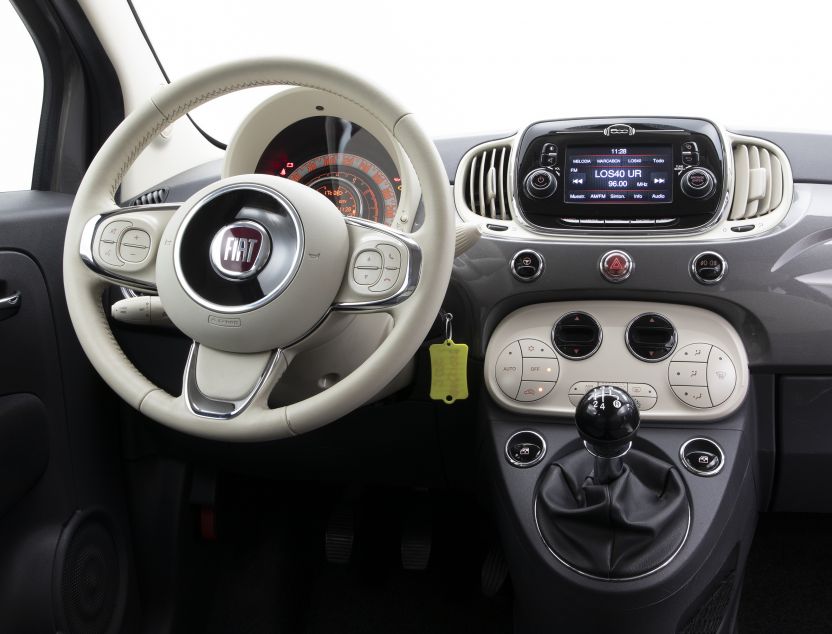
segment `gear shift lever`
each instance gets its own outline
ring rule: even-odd
[[[607,484],[618,478],[624,470],[623,459],[630,449],[640,424],[640,416],[634,401],[626,391],[612,386],[601,386],[590,391],[583,397],[576,409],[575,418],[577,429],[587,451],[595,457],[594,479],[597,484]]]

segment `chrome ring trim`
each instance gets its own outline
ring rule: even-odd
[[[532,249],[522,249],[514,254],[509,264],[512,275],[518,280],[525,283],[529,283],[535,281],[542,275],[545,270],[545,260],[541,253]],[[536,256],[540,262],[540,268],[535,274],[535,275],[529,278],[523,278],[516,273],[514,266],[516,260],[522,253],[530,253]]]
[[[227,314],[245,313],[261,307],[269,303],[279,296],[293,281],[300,267],[305,244],[303,224],[295,208],[289,200],[279,192],[271,188],[255,183],[241,182],[223,186],[211,192],[195,203],[188,212],[177,229],[173,247],[173,262],[176,279],[190,298],[201,306],[215,312]],[[182,235],[197,211],[210,201],[226,193],[237,190],[245,190],[258,191],[272,197],[284,208],[295,226],[298,237],[290,271],[279,284],[261,299],[247,304],[228,306],[213,303],[203,298],[189,285],[182,272],[180,263]],[[274,237],[269,234],[270,239],[274,242]]]
[[[352,302],[344,302],[333,304],[332,310],[343,311],[371,311],[399,304],[412,295],[418,285],[421,274],[422,262],[422,252],[420,246],[410,237],[368,220],[360,218],[344,217],[346,223],[381,233],[385,239],[389,239],[404,245],[408,252],[408,264],[404,279],[398,291],[389,297],[371,300]],[[347,275],[351,274],[353,260],[355,255],[351,252],[347,264],[348,268]]]
[[[632,581],[644,578],[657,572],[668,566],[677,556],[684,546],[690,533],[692,518],[692,512],[689,500],[687,505],[688,513],[688,520],[685,534],[678,548],[662,563],[658,566],[646,572],[636,576],[626,577],[602,577],[586,572],[567,562],[557,554],[547,542],[540,528],[537,511],[537,495],[535,495],[533,510],[535,525],[539,536],[544,545],[553,557],[564,566],[570,570],[584,577],[605,582],[623,582]]]
[[[625,330],[624,340],[627,348],[633,356],[641,361],[649,363],[659,363],[669,358],[675,351],[678,344],[678,331],[674,324],[665,316],[656,312],[645,312],[634,317],[628,324]],[[674,333],[674,340],[673,345],[666,355],[655,359],[649,359],[639,356],[631,347],[629,341],[629,332],[634,322],[640,318],[648,315],[656,315],[663,318],[673,327]]]
[[[702,437],[694,437],[682,444],[679,451],[679,456],[682,466],[695,475],[702,477],[711,477],[716,475],[721,472],[725,464],[725,456],[721,447],[717,442],[710,438]],[[717,449],[720,462],[717,468],[712,471],[703,471],[696,469],[688,463],[685,457],[685,451],[689,444],[695,441],[703,441],[711,443]]]
[[[547,451],[547,446],[544,438],[538,432],[531,430],[522,430],[512,434],[505,443],[505,457],[510,464],[518,468],[528,468],[539,464],[543,459]],[[520,434],[531,434],[537,437],[541,444],[542,450],[539,456],[533,461],[526,463],[522,463],[517,461],[512,458],[509,452],[509,447],[512,442],[512,440]]]
[[[723,199],[719,210],[709,222],[699,227],[691,229],[635,230],[623,232],[612,229],[586,230],[542,227],[528,221],[520,209],[518,198],[518,186],[516,172],[519,141],[530,127],[538,123],[568,121],[580,121],[584,119],[618,119],[622,121],[640,117],[592,117],[544,120],[532,122],[516,135],[509,158],[508,177],[509,204],[515,221],[529,231],[543,236],[558,237],[571,237],[578,236],[605,239],[614,237],[619,238],[634,238],[680,236],[694,236],[705,233],[727,218],[733,198],[734,182],[734,167],[732,146],[727,140],[727,133],[721,126],[706,118],[690,117],[656,117],[654,118],[691,119],[705,122],[713,126],[717,132],[723,156]],[[674,129],[665,132],[676,132]]]
[[[624,251],[615,249],[606,252],[599,260],[599,270],[603,278],[608,281],[615,284],[624,282],[630,277],[635,268],[635,262],[631,256]],[[628,268],[626,275],[617,278],[608,276],[604,269],[604,263],[606,259],[615,255],[620,256],[627,262]]]
[[[579,361],[587,359],[594,355],[600,348],[603,341],[603,331],[596,319],[591,315],[583,311],[568,311],[560,316],[553,325],[550,334],[550,339],[556,353],[559,354],[568,360]],[[568,355],[559,350],[555,342],[555,331],[557,326],[565,316],[576,313],[584,315],[594,322],[599,332],[598,342],[596,346],[591,352],[586,355],[578,357]]]
[[[725,276],[727,271],[727,262],[722,255],[714,251],[705,251],[695,256],[690,262],[689,271],[693,279],[698,283],[708,286],[717,284],[721,282]],[[715,280],[706,280],[698,276],[695,269],[695,264],[698,259],[707,255],[712,255],[719,259],[722,263],[722,270],[720,275]]]
[[[211,398],[201,393],[196,380],[196,362],[200,345],[198,342],[193,342],[186,363],[183,381],[182,396],[190,412],[199,417],[217,420],[228,420],[234,418],[248,408],[273,371],[282,354],[281,348],[273,351],[260,376],[250,392],[242,398],[234,401],[227,401]]]

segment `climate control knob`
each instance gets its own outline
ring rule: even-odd
[[[552,195],[556,192],[558,184],[555,175],[547,169],[539,168],[528,173],[524,181],[524,188],[526,193],[531,197],[539,199],[543,199]]]
[[[716,180],[714,174],[709,170],[702,168],[695,168],[684,173],[681,179],[681,188],[683,193],[690,198],[699,199],[705,199],[711,196],[714,192],[716,185]]]

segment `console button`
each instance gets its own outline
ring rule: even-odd
[[[690,198],[699,199],[705,199],[711,196],[715,190],[716,180],[714,176],[709,170],[702,168],[696,168],[688,171],[683,174],[680,182],[682,192]]]
[[[553,143],[545,143],[541,151],[541,154],[557,154],[558,150],[557,145]]]
[[[646,411],[652,409],[655,405],[658,399],[647,397],[632,397],[638,410],[642,411]]]
[[[649,384],[633,383],[627,383],[627,392],[633,397],[638,397],[657,398],[657,394],[655,388]]]
[[[690,141],[686,141],[688,142],[683,142],[681,148],[683,152],[698,152],[698,147],[696,142]]]
[[[554,175],[549,169],[539,168],[530,172],[524,180],[524,188],[527,194],[531,197],[541,199],[546,198],[554,194],[557,189],[557,181]]]
[[[599,385],[598,382],[588,381],[581,381],[573,384],[570,388],[568,393],[568,397],[572,405],[577,406],[585,394]]]
[[[522,380],[527,381],[535,381],[556,382],[559,374],[559,366],[556,359],[536,358],[523,358]]]
[[[678,350],[671,360],[674,361],[692,361],[706,363],[712,347],[710,344],[700,343],[693,343],[685,346]]]
[[[603,255],[600,261],[600,270],[603,277],[607,280],[614,283],[619,283],[625,281],[631,274],[634,268],[634,264],[632,259],[626,252],[616,250],[610,251]]]
[[[709,396],[707,387],[683,386],[672,386],[673,391],[680,400],[686,404],[698,408],[709,408],[713,406]]]
[[[531,282],[538,278],[542,274],[545,267],[545,263],[542,255],[535,251],[529,249],[518,252],[512,259],[510,265],[511,271],[515,278],[523,282]]]
[[[546,452],[546,444],[542,436],[536,432],[526,430],[517,432],[511,435],[507,441],[505,447],[505,454],[508,461],[515,467],[524,468],[532,466],[540,462],[543,458]]]
[[[516,399],[520,386],[522,374],[522,356],[519,342],[513,342],[502,351],[497,360],[496,367],[496,382],[503,393],[511,399]]]
[[[686,165],[698,165],[700,161],[700,156],[698,152],[686,152],[682,151],[682,162]]]
[[[519,341],[522,357],[537,358],[556,359],[557,358],[552,348],[543,342],[536,339],[530,339],[526,338]]]
[[[714,406],[718,406],[726,401],[734,391],[736,383],[736,371],[732,362],[726,353],[717,347],[713,347],[708,358],[707,369],[707,383],[712,401]]]
[[[669,381],[672,386],[708,386],[708,374],[707,370],[708,366],[704,363],[688,362],[671,362],[668,371]]]
[[[553,154],[542,154],[540,158],[540,162],[541,166],[548,167],[553,167],[557,164],[558,156],[557,154]]]
[[[704,285],[710,285],[718,283],[724,278],[727,268],[727,264],[724,258],[720,254],[711,251],[707,251],[698,255],[691,261],[690,270],[692,277],[698,282]]]
[[[519,392],[517,395],[516,400],[523,402],[535,401],[541,399],[550,393],[554,387],[555,382],[527,381],[521,381]]]
[[[699,471],[708,472],[712,471],[718,467],[720,462],[719,456],[714,453],[702,450],[692,450],[685,454],[685,461],[692,467]]]

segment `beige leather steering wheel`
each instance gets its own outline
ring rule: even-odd
[[[68,220],[63,263],[67,306],[81,345],[99,374],[126,402],[150,418],[188,434],[225,441],[263,441],[299,434],[333,421],[362,405],[405,366],[418,348],[440,308],[450,276],[454,250],[454,214],[447,179],[435,146],[408,112],[371,85],[343,71],[308,61],[280,58],[237,62],[210,69],[166,86],[123,121],[97,154],[81,183]],[[336,94],[361,106],[393,134],[410,159],[421,186],[425,212],[422,227],[408,235],[358,219],[345,219],[322,194],[287,179],[263,175],[236,176],[209,185],[182,204],[119,208],[113,199],[125,173],[144,148],[171,123],[199,105],[237,90],[266,85],[304,86]],[[388,337],[360,367],[330,388],[301,402],[270,409],[267,397],[310,334],[337,311],[384,311],[394,324]],[[184,373],[182,395],[174,397],[152,383],[135,368],[116,343],[102,307],[102,292],[110,283],[155,292],[174,324],[194,341]],[[384,259],[381,279],[368,284],[358,276],[363,257]]]

